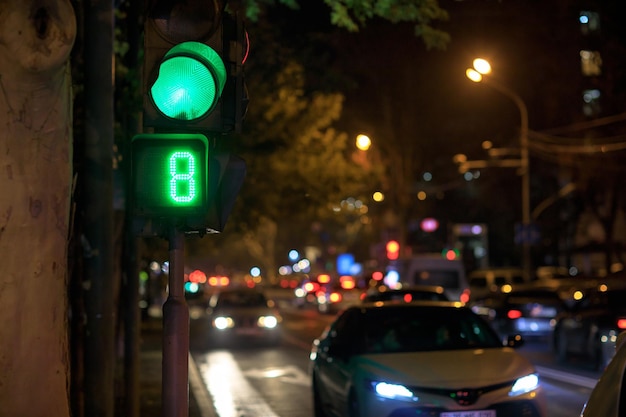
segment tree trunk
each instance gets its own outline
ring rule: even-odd
[[[0,153],[0,252],[4,256],[0,279],[0,416],[69,417],[69,395],[67,271],[67,243],[69,231],[72,172],[72,107],[69,56],[76,34],[76,23],[70,2],[66,0],[1,0],[0,6]]]

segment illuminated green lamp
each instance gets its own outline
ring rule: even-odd
[[[222,93],[226,80],[226,68],[219,54],[210,47],[202,43],[189,41],[179,44],[170,49],[165,55],[159,67],[159,72],[156,80],[149,91],[155,105],[162,114],[169,118],[182,121],[193,121],[208,115],[215,107]]]

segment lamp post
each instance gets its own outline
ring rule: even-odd
[[[483,77],[491,72],[491,67],[488,61],[478,58],[473,61],[473,69],[466,69],[466,75],[472,82],[482,82],[507,96],[515,103],[519,110],[521,127],[520,128],[520,158],[519,165],[521,170],[522,180],[522,237],[522,266],[524,273],[524,279],[529,282],[531,278],[530,273],[531,265],[529,233],[531,223],[530,208],[530,184],[528,154],[528,113],[526,105],[519,95],[509,88],[501,84],[489,77]]]

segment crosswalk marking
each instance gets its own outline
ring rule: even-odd
[[[231,353],[224,351],[217,351],[206,355],[207,362],[198,364],[200,374],[213,400],[216,412],[221,417],[279,417],[264,400],[262,396],[249,384]]]

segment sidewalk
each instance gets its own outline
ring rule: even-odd
[[[140,417],[170,417],[168,416],[162,416],[161,388],[162,374],[162,319],[149,317],[142,322],[141,334],[140,357],[140,373],[139,377],[140,389]],[[205,417],[207,412],[202,413],[193,395],[193,391],[190,386],[189,403],[189,417]]]

